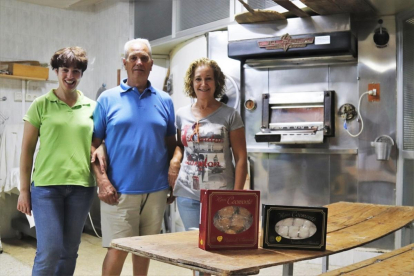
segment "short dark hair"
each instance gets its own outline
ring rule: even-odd
[[[201,58],[192,62],[187,70],[185,77],[185,95],[186,95],[192,98],[196,98],[196,94],[194,90],[193,83],[195,71],[198,67],[203,66],[208,66],[213,69],[214,75],[215,87],[216,89],[214,93],[214,98],[218,98],[222,97],[225,93],[226,89],[225,82],[225,76],[218,64],[213,60],[206,58]]]
[[[63,48],[59,50],[54,53],[51,59],[50,64],[53,70],[57,69],[60,67],[70,67],[72,66],[78,69],[82,70],[82,74],[87,68],[88,60],[86,52],[83,48],[76,46],[70,47]]]

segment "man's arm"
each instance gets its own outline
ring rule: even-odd
[[[165,138],[168,154],[168,160],[171,160],[173,157],[174,153],[177,143],[176,136],[174,135],[170,136],[168,136]]]
[[[105,171],[102,171],[101,167],[98,160],[103,160],[99,156],[105,155],[105,152],[100,152],[102,153],[95,154],[96,151],[100,151],[106,149],[101,146],[102,140],[98,138],[93,138],[91,148],[91,156],[98,156],[98,158],[93,157],[93,162],[91,159],[91,166],[96,178],[96,180],[98,187],[98,197],[107,204],[114,205],[118,202],[119,196],[117,192],[111,183]]]
[[[174,135],[170,136],[168,136],[165,138],[168,154],[168,161],[172,160],[177,143],[176,136]],[[172,187],[170,183],[170,194],[168,198],[167,199],[167,203],[170,204],[175,200],[175,197],[173,195],[173,190],[172,192],[173,185]],[[168,178],[169,184],[170,182],[170,171],[169,169]],[[171,170],[171,167],[170,168]]]

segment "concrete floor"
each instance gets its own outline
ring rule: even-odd
[[[11,239],[2,240],[4,253],[0,255],[0,276],[16,275],[23,276],[31,274],[31,269],[36,249],[36,240],[26,236],[23,240]],[[106,253],[106,249],[102,248],[100,239],[94,236],[83,233],[75,274],[79,276],[94,275],[100,275],[102,262]],[[149,276],[160,276],[164,275],[173,276],[191,276],[192,272],[188,269],[159,262],[151,261],[149,272]],[[294,275],[304,275],[309,276],[321,274],[321,265],[315,264],[311,264],[307,262],[299,262],[294,264]],[[282,275],[282,265],[275,267],[262,269],[259,275],[264,276],[273,276]],[[130,254],[126,261],[121,275],[132,275],[132,268]],[[330,266],[330,269],[339,268]]]

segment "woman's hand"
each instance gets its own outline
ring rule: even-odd
[[[169,192],[167,199],[167,204],[170,204],[174,202],[175,198],[175,196],[173,196],[173,189],[170,185]]]
[[[98,160],[100,168],[101,173],[103,174],[106,172],[107,168],[107,161],[106,163],[107,157],[106,152],[106,148],[104,143],[103,143],[92,153],[91,158],[91,163],[94,163],[96,159]]]
[[[31,217],[31,198],[30,191],[21,191],[19,197],[18,196],[17,210],[27,215],[30,215]]]
[[[168,182],[170,186],[170,187],[174,188],[175,184],[176,181],[180,170],[180,163],[175,162],[171,161],[170,164],[168,174]]]

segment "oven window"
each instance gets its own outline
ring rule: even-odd
[[[323,122],[324,118],[324,109],[323,106],[316,107],[272,107],[271,112],[271,124],[278,123],[289,123],[312,122]]]

